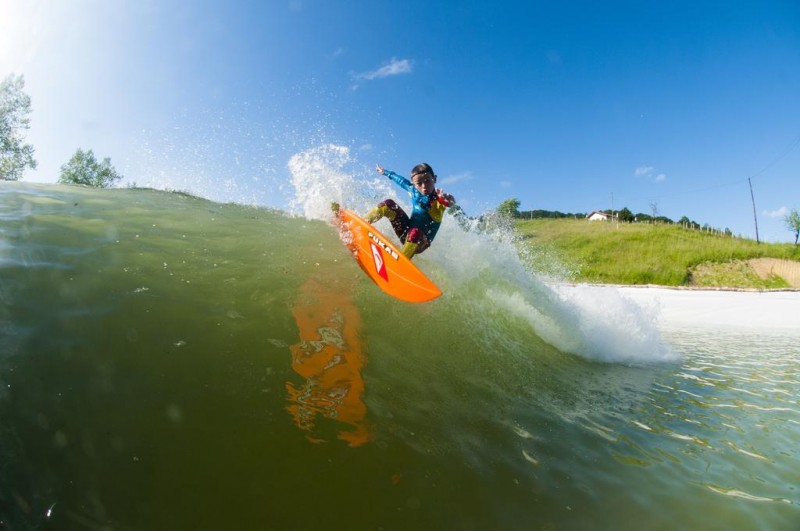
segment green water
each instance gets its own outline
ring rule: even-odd
[[[750,529],[800,529],[800,350],[797,337],[695,331],[683,333],[648,330],[646,316],[625,314],[610,323],[583,317],[495,247],[477,237],[457,236],[452,224],[440,236],[461,245],[435,247],[418,262],[445,289],[443,298],[421,306],[389,300],[364,277],[327,223],[258,208],[220,204],[183,195],[143,190],[93,190],[63,186],[0,183],[0,529]],[[653,337],[674,355],[654,355]]]

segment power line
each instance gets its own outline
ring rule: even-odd
[[[784,158],[796,148],[800,143],[800,134],[789,146],[774,159],[763,168],[759,171],[749,177],[754,179],[764,173],[778,162]]]
[[[761,169],[749,177],[696,189],[682,191],[664,195],[658,195],[656,199],[661,199],[694,194],[704,192],[730,187],[746,183],[759,177],[787,156],[800,145],[800,134],[794,139],[779,154]],[[643,200],[640,198],[634,198],[628,200]]]

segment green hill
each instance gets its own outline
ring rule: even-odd
[[[771,289],[792,287],[783,277],[765,274],[765,278],[760,277],[749,261],[758,258],[770,258],[800,262],[800,247],[790,244],[771,244],[684,228],[680,225],[662,224],[591,222],[583,219],[536,219],[527,221],[517,220],[514,224],[519,237],[519,248],[523,257],[535,270],[576,282],[640,285],[652,284],[670,286],[723,287]]]

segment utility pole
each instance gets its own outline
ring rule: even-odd
[[[614,210],[614,195],[612,191],[611,194],[611,221],[613,222],[615,221]],[[618,221],[615,226],[617,229],[619,228]]]
[[[755,226],[756,240],[758,245],[760,243],[759,238],[756,209],[753,192],[752,184],[750,178],[748,178],[748,181],[750,189],[751,198],[753,209],[754,220]]]

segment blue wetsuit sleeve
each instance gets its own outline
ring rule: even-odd
[[[384,175],[407,191],[412,192],[413,188],[413,184],[409,180],[402,176],[396,173],[391,170],[384,170]]]

